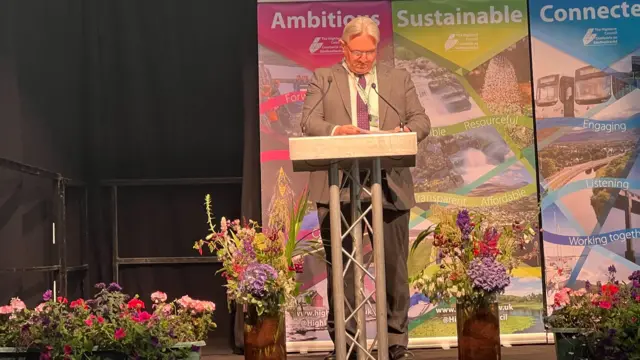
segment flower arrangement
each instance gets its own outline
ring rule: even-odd
[[[509,286],[512,270],[518,266],[520,261],[514,254],[516,250],[523,249],[526,244],[531,242],[535,233],[531,227],[519,222],[515,222],[508,226],[498,227],[491,224],[481,215],[472,213],[465,209],[455,212],[438,207],[432,212],[439,222],[436,226],[432,226],[420,233],[412,247],[412,252],[429,237],[433,235],[433,248],[436,252],[436,259],[410,280],[413,286],[423,293],[433,301],[451,302],[454,298],[457,302],[468,302],[474,304],[486,302],[504,291]]]
[[[215,307],[214,303],[192,299],[187,296],[166,303],[167,295],[158,291],[152,295],[153,306],[148,312],[145,308],[145,303],[136,296],[131,298],[122,292],[122,288],[116,283],[106,285],[101,283],[95,286],[100,291],[90,300],[79,299],[69,302],[66,298],[60,297],[54,298],[50,289],[43,294],[43,302],[33,309],[28,309],[20,299],[13,299],[9,305],[0,307],[0,347],[23,348],[40,352],[40,359],[85,359],[91,353],[106,351],[118,353],[142,359],[173,359],[186,358],[193,349],[189,347],[177,347],[181,343],[205,340],[208,332],[216,326],[212,318]]]
[[[220,222],[220,226],[217,230],[213,222],[210,194],[205,197],[206,212],[210,233],[203,239],[196,241],[194,247],[202,255],[204,248],[208,248],[211,253],[215,253],[222,262],[222,274],[225,278],[228,298],[239,304],[255,307],[258,316],[265,315],[278,316],[284,310],[296,307],[296,299],[300,292],[300,283],[296,281],[296,275],[303,272],[302,256],[315,246],[310,242],[299,240],[298,235],[304,216],[307,211],[308,198],[306,190],[291,210],[290,221],[287,229],[269,229],[261,231],[257,221],[242,222],[238,220],[230,221],[223,217]]]
[[[557,332],[563,329],[577,333],[585,339],[585,344],[589,344],[589,352],[593,358],[606,359],[640,359],[640,271],[633,272],[628,278],[628,283],[616,280],[617,269],[612,264],[608,269],[607,282],[603,284],[599,282],[594,285],[587,281],[584,288],[574,290],[567,288],[563,288],[554,295],[553,313],[545,319],[545,326]]]

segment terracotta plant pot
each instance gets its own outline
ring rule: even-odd
[[[501,353],[499,315],[499,309],[497,301],[493,298],[489,298],[484,301],[472,303],[464,300],[456,303],[457,317],[458,360],[501,360]]]
[[[285,328],[285,317],[283,312],[275,315],[258,315],[254,307],[249,307],[245,314],[244,335],[244,347],[245,359],[250,360],[284,360],[287,358]]]

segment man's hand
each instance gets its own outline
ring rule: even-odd
[[[362,130],[355,126],[351,125],[342,125],[337,127],[336,127],[333,133],[333,135],[337,136],[340,135],[351,135],[360,134]]]
[[[404,132],[411,132],[411,128],[410,130],[405,124],[404,128]],[[401,132],[401,128],[400,127],[396,127],[394,130],[394,132]]]

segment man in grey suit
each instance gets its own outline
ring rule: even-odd
[[[368,17],[356,17],[345,26],[341,41],[344,57],[342,62],[329,68],[317,69],[309,86],[304,104],[301,127],[305,136],[328,136],[355,135],[369,131],[415,132],[420,142],[430,133],[430,121],[421,105],[409,72],[376,64],[377,48],[380,36],[377,24]],[[408,168],[396,169],[384,169],[383,177],[384,210],[383,208],[387,299],[388,305],[388,334],[390,360],[413,359],[413,355],[408,350],[408,324],[409,292],[407,263],[409,248],[409,211],[415,204],[412,176]],[[310,199],[317,204],[321,235],[324,241],[327,261],[327,272],[329,305],[328,328],[331,337],[334,342],[333,302],[331,258],[329,214],[329,193],[328,176],[326,171],[311,172],[309,187]],[[353,265],[345,277],[345,296],[353,308],[354,300],[354,285]],[[353,241],[348,236],[342,246],[351,253]],[[352,336],[356,329],[354,320],[347,323],[347,330]],[[343,204],[341,209],[349,222],[349,204]],[[335,351],[324,359],[335,360]],[[355,359],[355,350],[350,358]]]

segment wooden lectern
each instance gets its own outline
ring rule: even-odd
[[[333,272],[335,347],[338,360],[347,360],[347,336],[352,342],[349,353],[357,346],[358,360],[377,359],[371,355],[375,340],[369,349],[367,342],[365,305],[371,306],[370,300],[373,294],[364,294],[364,275],[371,277],[375,281],[377,338],[378,360],[388,360],[387,311],[384,255],[382,169],[415,166],[415,158],[417,151],[417,137],[415,133],[373,133],[347,136],[289,138],[289,149],[294,171],[328,171],[330,191],[331,259]],[[351,224],[347,224],[347,233],[351,234],[353,241],[353,253],[348,253],[342,246],[342,239],[347,236],[342,233],[342,221],[340,201],[341,188],[345,185],[350,186]],[[347,269],[351,262],[354,266],[355,290],[355,305],[350,314],[346,315],[345,311],[342,252],[348,257]],[[373,244],[375,268],[375,276],[371,274],[363,260],[362,222],[367,222],[365,216],[372,210],[372,226],[368,227]],[[357,325],[357,331],[354,337],[347,333],[345,323],[355,317]],[[361,208],[361,196],[363,192],[371,196],[371,205],[362,212]],[[369,172],[371,179],[370,190],[360,180],[361,169]],[[341,185],[340,172],[350,179]]]

